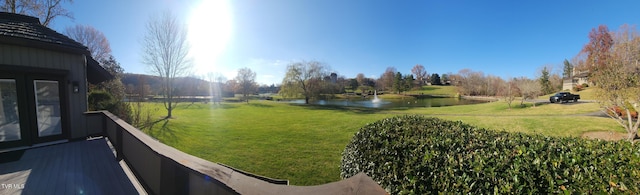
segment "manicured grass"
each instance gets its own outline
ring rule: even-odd
[[[436,95],[443,95],[456,96],[458,93],[456,86],[444,85],[445,86],[434,85],[430,86],[424,86],[420,89],[418,90],[414,90],[408,93],[415,94]]]
[[[580,136],[582,133],[594,131],[608,131],[625,132],[623,128],[610,119],[602,117],[576,116],[502,116],[498,117],[494,116],[437,116],[440,118],[457,121],[461,121],[478,127],[511,132],[520,132],[534,134],[540,134],[565,137],[572,137]]]
[[[576,92],[576,94],[580,94],[582,100],[595,100],[596,98],[595,92],[595,88],[591,87],[586,88],[586,89],[579,92]]]
[[[460,120],[466,123],[490,129],[515,132],[536,133],[552,136],[579,136],[586,132],[595,131],[610,131],[625,132],[623,128],[618,125],[612,120],[606,117],[601,117],[587,116],[587,114],[595,113],[599,113],[600,109],[598,103],[588,103],[542,104],[532,107],[531,103],[525,103],[525,107],[520,106],[519,102],[514,102],[512,109],[508,110],[508,105],[503,101],[499,101],[490,103],[445,107],[440,107],[424,109],[417,109],[401,111],[396,111],[397,113],[416,114],[420,114],[452,120]]]
[[[429,114],[448,114],[471,115],[499,115],[504,116],[527,115],[543,115],[547,116],[564,115],[571,115],[597,112],[600,110],[598,104],[594,103],[587,103],[583,102],[559,104],[541,103],[536,104],[536,107],[532,107],[532,103],[524,102],[525,107],[521,106],[519,101],[513,101],[512,106],[510,110],[508,104],[503,100],[497,101],[488,103],[469,105],[454,106],[442,107],[437,107],[426,109],[419,109],[407,110],[406,113]]]
[[[342,109],[338,108],[328,109],[311,106],[299,106],[267,101],[253,101],[249,104],[243,103],[225,103],[221,105],[216,105],[197,103],[192,105],[182,104],[173,112],[176,118],[157,123],[152,130],[146,130],[147,133],[153,135],[162,142],[183,151],[210,161],[223,163],[243,170],[273,178],[289,179],[292,185],[316,185],[339,180],[339,168],[341,153],[348,142],[358,129],[368,123],[390,116],[389,114],[374,114],[375,110]],[[160,109],[154,118],[159,118],[165,111]],[[154,107],[159,105],[148,105]]]
[[[596,103],[544,104],[534,107],[519,107],[519,102],[514,102],[514,109],[508,110],[505,101],[471,105],[431,108],[420,108],[404,110],[387,110],[322,106],[293,105],[270,101],[253,101],[249,103],[224,103],[220,105],[197,103],[193,104],[183,103],[174,111],[174,119],[158,122],[152,128],[145,131],[162,142],[188,153],[211,161],[226,164],[249,172],[274,178],[290,180],[292,185],[316,185],[339,180],[339,169],[341,153],[356,131],[368,123],[394,115],[419,114],[453,120],[459,120],[477,126],[498,130],[537,133],[553,136],[580,136],[583,132],[605,130],[624,131],[612,120],[607,118],[584,116],[584,114],[599,111]],[[166,113],[161,104],[147,103],[147,107],[154,111],[154,119],[159,119]]]

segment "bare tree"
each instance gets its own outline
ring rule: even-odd
[[[505,83],[504,84],[503,88],[505,89],[501,90],[501,94],[505,99],[505,101],[508,105],[510,111],[512,107],[512,103],[515,99],[517,93],[516,84],[516,80],[514,79],[509,79],[509,81]]]
[[[524,78],[517,79],[516,84],[517,88],[520,90],[520,94],[522,97],[521,101],[521,105],[524,106],[524,101],[537,98],[537,97],[540,93],[542,90],[541,83],[535,80],[528,79],[529,78]],[[536,104],[534,100],[533,105],[535,108]]]
[[[470,70],[471,69],[462,69],[456,74],[447,74],[449,82],[457,87],[458,92],[463,95],[480,96],[503,96],[505,87],[504,86],[505,81],[501,78],[497,76],[491,75],[485,75],[483,72]]]
[[[357,74],[356,79],[358,84],[359,85],[355,88],[359,90],[364,94],[367,91],[371,90],[375,90],[373,88],[375,84],[375,83],[372,79],[365,77],[366,76],[362,73],[358,73],[360,74]]]
[[[160,77],[162,81],[162,93],[164,97],[163,101],[167,114],[166,118],[171,118],[173,110],[178,103],[175,98],[175,78],[189,74],[192,65],[188,56],[189,46],[187,40],[187,31],[184,25],[171,13],[167,11],[162,14],[158,17],[151,18],[146,27],[147,31],[143,41],[143,62],[150,67],[150,71]]]
[[[358,73],[356,77],[356,80],[358,84],[358,86],[362,86],[365,85],[365,80],[366,78],[364,74],[362,73]]]
[[[458,89],[461,94],[474,96],[479,95],[486,95],[487,90],[486,90],[488,86],[490,86],[487,82],[486,76],[482,72],[478,72],[467,69],[463,69],[458,72],[457,76],[458,81],[457,83]]]
[[[98,30],[91,26],[79,25],[79,24],[73,27],[69,27],[65,28],[64,34],[87,47],[91,54],[93,58],[99,61],[107,59],[111,53],[110,45],[109,42],[102,32]]]
[[[613,35],[612,48],[603,49],[604,52],[593,49],[589,50],[593,45],[600,46],[598,43],[602,42],[598,36],[591,36],[595,29],[590,34],[590,43],[586,45],[584,51],[586,51],[589,57],[586,63],[591,63],[590,67],[596,67],[590,73],[590,81],[596,83],[596,98],[598,102],[602,107],[604,112],[626,129],[628,135],[627,139],[632,142],[637,136],[640,120],[634,120],[634,112],[640,111],[640,37],[634,28],[623,25],[618,32]],[[595,58],[600,56],[606,56],[606,58]],[[606,53],[603,55],[597,53],[599,52]],[[605,31],[608,37],[609,33]],[[597,56],[592,58],[591,56]]]
[[[380,77],[376,83],[377,86],[375,87],[378,89],[385,90],[389,90],[389,91],[393,90],[393,86],[395,78],[395,76],[398,71],[393,67],[387,67],[387,68],[383,74]]]
[[[503,80],[499,77],[491,75],[487,75],[484,79],[486,81],[482,82],[485,84],[484,95],[489,96],[495,96],[497,95],[499,90],[500,90],[500,84],[502,84]]]
[[[77,25],[74,27],[67,27],[64,33],[71,38],[87,47],[90,52],[92,58],[100,62],[101,66],[115,77],[110,80],[102,82],[96,85],[90,85],[90,96],[97,90],[102,90],[107,92],[113,96],[115,100],[108,110],[121,118],[130,122],[130,112],[131,110],[129,105],[124,102],[125,97],[124,86],[121,80],[124,70],[111,53],[109,42],[102,32],[90,26]]]
[[[247,68],[243,68],[238,70],[237,77],[236,75],[235,79],[238,83],[237,84],[237,88],[239,89],[235,90],[239,92],[243,95],[243,100],[244,98],[248,104],[249,102],[248,95],[249,95],[255,92],[257,88],[257,84],[255,81],[256,77],[256,73],[251,70],[251,69]]]
[[[224,85],[223,89],[224,91],[229,93],[229,95],[234,96],[236,92],[238,83],[237,82],[235,79],[230,79],[232,80],[227,80]]]
[[[419,85],[420,86],[424,85],[427,80],[427,72],[424,67],[424,66],[420,64],[416,64],[412,69],[411,71],[417,81],[418,81]]]
[[[280,93],[285,97],[295,97],[299,95],[304,96],[306,105],[311,98],[315,98],[319,96],[322,89],[322,80],[327,74],[327,66],[317,61],[303,61],[301,62],[295,62],[290,64],[287,68],[287,72],[284,79],[283,78],[282,87]]]
[[[561,75],[557,73],[554,73],[550,75],[549,80],[551,84],[553,91],[558,91],[562,90],[563,82],[562,76]]]
[[[38,17],[41,21],[44,26],[49,26],[55,18],[62,16],[73,19],[73,14],[61,6],[63,2],[73,3],[73,0],[3,0],[0,5],[0,11],[22,14]]]

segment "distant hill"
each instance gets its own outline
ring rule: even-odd
[[[233,87],[225,85],[227,83],[219,83],[215,82],[210,84],[208,81],[198,78],[192,77],[180,77],[176,79],[176,84],[175,82],[176,94],[183,96],[207,96],[220,95],[223,97],[234,97]],[[125,87],[125,93],[130,94],[137,94],[140,89],[140,84],[144,85],[145,95],[157,95],[161,94],[162,85],[161,84],[161,78],[153,75],[140,74],[124,73],[121,79],[122,82]],[[262,94],[271,93],[276,93],[280,90],[279,86],[272,85],[270,86],[261,86],[255,91]],[[218,93],[220,94],[213,94]]]
[[[148,88],[150,91],[147,93],[153,94],[157,94],[160,92],[157,90],[161,88],[161,80],[159,77],[150,75],[140,74],[124,73],[121,79],[121,81],[125,87],[125,92],[128,93],[134,93],[133,91],[138,89],[140,84],[146,85],[150,86]]]
[[[161,78],[157,76],[152,75],[140,74],[126,73],[122,76],[121,80],[126,89],[126,93],[134,93],[135,90],[138,89],[141,84],[148,85],[147,89],[149,94],[161,94]],[[180,77],[176,79],[175,86],[177,90],[178,94],[182,95],[197,96],[204,96],[209,95],[209,82],[205,80],[197,78],[191,77]]]

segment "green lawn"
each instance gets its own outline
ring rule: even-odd
[[[222,105],[215,105],[198,103],[191,105],[182,103],[174,112],[175,118],[166,122],[162,121],[154,125],[153,129],[145,131],[164,143],[183,151],[210,161],[226,164],[243,170],[273,178],[288,179],[295,185],[315,185],[339,180],[339,169],[341,152],[356,131],[366,124],[390,116],[389,114],[376,114],[373,110],[329,109],[323,109],[311,106],[297,106],[267,101],[252,101],[251,104],[241,103],[226,103]],[[153,109],[157,110],[155,118],[159,118],[163,113],[163,109]],[[160,104],[150,105],[150,107],[160,107]]]
[[[269,177],[289,180],[294,185],[316,185],[339,180],[339,170],[341,153],[355,132],[364,125],[389,116],[408,114],[419,114],[453,120],[458,120],[481,127],[499,130],[538,133],[554,136],[580,136],[583,132],[605,130],[623,131],[612,119],[584,116],[583,114],[598,111],[598,106],[594,103],[564,104],[545,104],[534,107],[518,107],[508,110],[505,101],[472,105],[432,108],[423,108],[404,110],[387,110],[293,105],[269,101],[251,101],[250,104],[242,103],[224,103],[220,105],[197,103],[193,104],[183,103],[173,112],[176,118],[156,123],[151,130],[144,130],[162,142],[188,153],[211,161],[226,164],[240,169]],[[165,112],[161,104],[147,103],[146,107],[154,111],[153,119],[160,119]],[[434,90],[451,90],[439,88]]]
[[[430,86],[424,86],[420,89],[418,90],[414,90],[408,93],[415,94],[436,95],[447,95],[454,96],[458,94],[457,88],[454,86],[447,85],[443,86],[434,85]]]
[[[590,88],[586,88],[586,89],[579,92],[575,92],[576,94],[580,94],[582,100],[594,100],[596,99],[595,90],[593,87],[588,87]]]

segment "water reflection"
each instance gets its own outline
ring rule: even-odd
[[[487,101],[472,100],[456,98],[436,98],[414,99],[406,98],[408,99],[394,99],[390,100],[384,99],[378,99],[381,101],[373,101],[370,99],[351,100],[347,99],[321,100],[310,102],[310,104],[319,105],[342,106],[360,107],[371,108],[383,108],[387,109],[394,108],[407,108],[430,107],[437,107],[459,105],[475,104],[480,103],[484,103]],[[286,102],[297,104],[303,104],[306,102],[303,100],[292,100]]]

